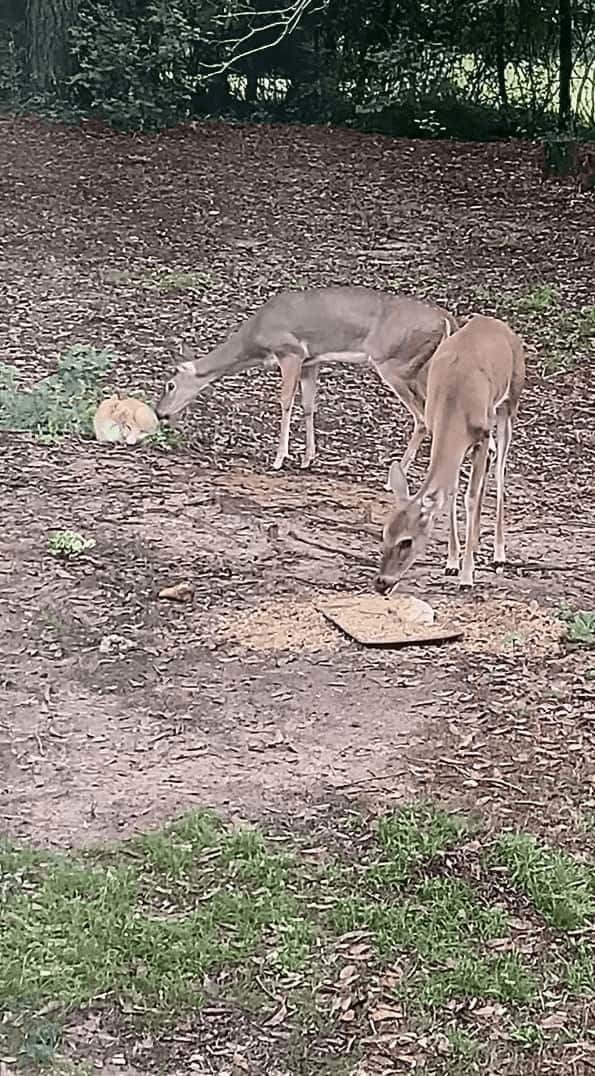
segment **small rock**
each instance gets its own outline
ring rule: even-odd
[[[185,581],[174,585],[165,587],[160,590],[158,594],[159,599],[163,599],[178,602],[187,602],[191,601],[194,595],[194,589],[189,582]]]

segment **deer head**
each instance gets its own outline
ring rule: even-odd
[[[166,384],[155,408],[156,413],[160,419],[167,418],[172,418],[178,415],[197,397],[201,390],[213,378],[199,374],[197,368],[198,364],[194,350],[183,342],[181,349],[181,356],[183,361],[178,364],[173,375]]]
[[[395,498],[395,507],[384,526],[380,569],[375,584],[375,589],[382,594],[389,594],[396,584],[424,552],[431,532],[435,516],[440,506],[440,495],[438,491],[430,492],[419,491],[415,496],[411,496],[405,475],[399,463],[393,462],[389,475],[389,483]]]

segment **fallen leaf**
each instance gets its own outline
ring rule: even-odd
[[[344,966],[341,970],[339,974],[339,980],[344,983],[353,979],[358,976],[358,971],[354,964],[349,964]]]
[[[287,1009],[286,1004],[283,1000],[280,1007],[266,1022],[267,1026],[273,1027],[277,1026],[283,1022],[287,1015]]]
[[[161,589],[158,594],[159,599],[164,599],[179,602],[187,602],[192,600],[195,591],[189,582],[181,582]]]
[[[382,1004],[379,1004],[371,1011],[368,1014],[370,1020],[376,1022],[380,1022],[388,1020],[398,1020],[402,1018],[403,1014],[402,1009]]]
[[[339,1018],[341,1022],[352,1022],[355,1018],[355,1013],[352,1009],[348,1009],[342,1013]]]
[[[565,1026],[567,1022],[567,1013],[562,1011],[554,1012],[547,1016],[540,1022],[540,1026],[545,1029],[552,1029],[561,1028]]]

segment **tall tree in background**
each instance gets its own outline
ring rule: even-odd
[[[571,127],[572,115],[571,90],[572,64],[572,19],[571,0],[559,0],[559,112],[558,123],[560,133],[568,133]]]
[[[40,92],[46,92],[55,88],[70,72],[71,63],[68,47],[68,31],[76,19],[78,0],[26,0],[25,16],[26,66],[30,83]]]

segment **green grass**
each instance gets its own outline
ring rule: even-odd
[[[497,315],[505,318],[531,341],[539,345],[542,356],[542,367],[544,375],[552,375],[571,368],[580,356],[591,351],[595,345],[595,306],[586,306],[573,310],[564,309],[557,291],[553,286],[544,283],[519,292],[498,292],[492,289],[478,288],[474,291],[474,301],[486,306]]]
[[[430,971],[412,979],[407,990],[418,1005],[432,1007],[445,1006],[454,1001],[465,999],[478,999],[489,1001],[526,1003],[535,997],[537,989],[536,979],[517,953],[479,959],[472,954],[457,957],[452,959],[452,966]]]
[[[151,1028],[175,1024],[203,1004],[207,979],[225,1003],[244,1006],[256,1021],[271,1015],[282,995],[291,1013],[292,1041],[299,1053],[309,1036],[348,1033],[331,1004],[342,968],[353,963],[359,983],[380,982],[387,971],[392,977],[382,993],[384,1001],[403,1010],[404,1027],[415,1037],[428,1027],[443,1040],[451,1069],[444,1068],[442,1053],[427,1073],[474,1071],[480,1041],[457,1015],[461,1004],[502,1005],[522,1051],[529,1049],[527,1028],[538,1027],[543,995],[571,998],[575,1005],[594,1003],[593,956],[587,941],[566,933],[592,924],[592,865],[543,848],[527,835],[504,834],[490,846],[485,869],[476,849],[474,871],[467,873],[469,827],[464,820],[426,806],[400,810],[379,820],[373,830],[358,828],[354,856],[329,852],[315,863],[299,840],[269,840],[258,830],[229,831],[213,816],[196,813],[165,829],[104,850],[75,854],[48,854],[6,845],[0,847],[0,1008],[6,1015],[0,1029],[0,1056],[14,1056],[21,1066],[62,1063],[61,1028],[68,1015],[93,1004],[117,1010],[120,1022]],[[494,869],[514,900],[522,894],[556,934],[546,958],[531,957],[517,944],[514,919],[489,895]],[[368,1033],[354,1010],[348,1028],[356,1053],[358,1038]],[[366,952],[351,956],[352,944]]]
[[[484,906],[477,898],[472,888],[464,881],[446,878],[430,878],[418,885],[409,887],[406,895],[387,894],[383,899],[366,900],[355,893],[338,899],[331,912],[331,924],[339,934],[369,929],[373,934],[380,956],[389,958],[400,950],[406,949],[424,958],[439,962],[448,958],[454,952],[471,951],[478,943],[500,935],[505,928],[505,918],[499,910]]]
[[[576,930],[592,924],[595,919],[595,865],[591,863],[582,863],[563,852],[551,850],[540,844],[531,835],[512,833],[501,836],[492,850],[492,862],[506,869],[513,884],[530,899],[534,907],[553,928],[563,931]]]

